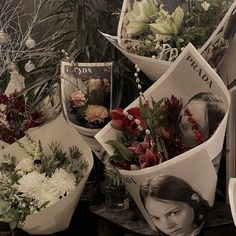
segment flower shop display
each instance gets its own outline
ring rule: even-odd
[[[143,94],[140,90],[140,98],[136,100],[123,110],[119,108],[115,109],[111,112],[112,121],[103,128],[95,137],[111,157],[111,163],[117,167],[125,183],[128,190],[140,209],[150,226],[155,229],[153,222],[142,204],[139,193],[139,187],[145,179],[163,174],[174,175],[183,179],[200,192],[212,207],[216,186],[216,174],[218,169],[224,138],[227,120],[230,101],[230,96],[225,86],[215,71],[209,65],[195,48],[190,43],[175,61],[165,74],[148,89]],[[137,65],[134,77],[140,89],[141,89],[138,76],[139,67]],[[221,112],[210,117],[210,110],[214,110],[213,106],[218,108]],[[218,115],[219,119],[214,127],[210,127],[214,122]],[[208,104],[210,100],[215,104]],[[203,97],[207,95],[207,101]],[[213,164],[216,167],[214,172]],[[211,190],[208,186],[212,186]]]
[[[46,121],[46,117],[45,117],[43,112],[37,109],[30,109],[30,106],[27,106],[25,97],[23,95],[19,96],[19,92],[16,91],[9,94],[8,95],[4,93],[0,94],[0,140],[6,143],[11,144],[17,140],[23,137],[28,130],[32,128],[37,127],[41,125]]]
[[[236,3],[232,1],[177,1],[171,1],[143,0],[139,1],[135,0],[124,0],[123,3],[117,31],[117,40],[116,47],[135,64],[138,64],[144,73],[152,80],[156,80],[168,69],[171,64],[178,56],[187,44],[190,42],[199,50],[207,61],[214,67],[218,67],[225,52],[234,36],[234,25],[233,21]],[[106,35],[107,39],[111,36]]]
[[[109,112],[112,106],[111,102],[112,74],[112,63],[78,63],[63,61],[61,63],[61,93],[63,109],[67,120],[84,138],[94,150],[100,150],[100,144],[94,139],[94,135],[103,127],[107,124],[110,119]]]
[[[0,156],[1,162],[0,166],[1,182],[0,184],[1,192],[0,220],[9,223],[12,228],[18,227],[30,234],[50,234],[64,230],[69,226],[70,222],[86,183],[88,177],[93,165],[93,158],[91,150],[78,133],[71,125],[70,127],[62,115],[33,131],[13,144],[6,147],[0,152]],[[65,133],[68,137],[65,139]]]

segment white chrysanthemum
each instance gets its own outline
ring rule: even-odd
[[[47,207],[53,204],[59,200],[61,195],[60,191],[55,187],[47,180],[48,181],[44,181],[40,187],[34,192],[33,196],[38,202],[38,206],[42,206],[45,202],[49,202],[47,205]]]
[[[15,170],[20,171],[21,173],[23,172],[28,173],[33,171],[34,169],[34,164],[32,159],[30,158],[23,158],[16,166]]]
[[[29,174],[23,176],[23,177],[19,179],[18,184],[16,187],[19,191],[27,195],[32,196],[33,196],[36,191],[41,188],[42,183],[47,180],[45,174],[41,174],[37,172],[33,171],[34,172],[28,173]]]
[[[57,189],[61,192],[62,195],[64,195],[64,193],[68,193],[67,194],[74,190],[76,186],[76,178],[74,174],[73,173],[69,173],[65,170],[61,168],[60,169],[56,169],[56,170],[50,179],[48,180],[50,184],[51,184]]]

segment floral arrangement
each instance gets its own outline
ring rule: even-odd
[[[110,84],[108,79],[103,79],[98,76],[92,77],[83,81],[87,91],[85,92],[79,89],[71,94],[70,99],[71,97],[71,105],[70,103],[71,112],[76,118],[78,124],[88,128],[100,128],[104,126],[109,120],[109,112],[108,110],[109,104],[105,104],[111,100],[109,99],[110,93]]]
[[[11,228],[15,228],[18,224],[23,224],[27,216],[38,212],[54,204],[54,203],[70,194],[77,186],[83,177],[88,165],[87,161],[81,158],[82,154],[78,147],[76,146],[69,147],[68,152],[63,151],[61,144],[53,141],[49,146],[51,153],[47,156],[42,147],[40,140],[35,141],[26,133],[27,141],[26,145],[18,141],[17,141],[19,145],[26,153],[25,157],[19,161],[15,161],[18,158],[10,155],[5,155],[3,161],[0,165],[0,219],[10,223]]]
[[[19,92],[14,92],[8,95],[4,94],[0,94],[0,140],[10,144],[23,137],[29,128],[31,128],[39,126],[45,122],[45,118],[43,112],[39,111],[35,109],[34,110],[30,110],[26,103],[24,96],[19,96]]]
[[[208,39],[224,16],[229,7],[233,1],[209,0],[199,0],[195,1],[191,0],[186,1],[142,0],[138,1],[134,0],[132,6],[125,12],[123,22],[121,33],[121,41],[124,48],[130,52],[138,55],[173,61],[188,43],[191,42],[196,48],[200,48]]]
[[[182,108],[181,101],[172,95],[170,99],[166,98],[157,102],[152,101],[152,104],[146,103],[142,104],[140,101],[140,107],[135,107],[131,108],[126,111],[120,108],[113,109],[111,112],[112,123],[112,127],[118,130],[122,131],[122,135],[116,140],[110,140],[106,142],[111,145],[112,145],[115,150],[115,155],[110,157],[112,165],[124,169],[131,170],[140,169],[156,165],[162,163],[162,162],[186,151],[190,149],[181,141],[181,134],[178,127],[179,119],[179,114]]]
[[[206,118],[195,118],[192,112],[189,108],[190,102],[183,106],[181,99],[174,96],[169,97],[165,97],[155,102],[152,97],[150,102],[147,100],[141,90],[142,88],[138,75],[140,68],[136,65],[136,72],[135,74],[137,86],[140,91],[139,106],[129,108],[127,111],[120,108],[116,108],[111,111],[111,127],[120,131],[116,140],[109,140],[105,142],[114,148],[114,155],[110,155],[111,164],[115,167],[127,170],[137,170],[157,165],[165,161],[175,157],[189,150],[194,147],[203,143],[213,135],[226,112],[226,106],[220,98],[216,98],[212,93],[198,93],[198,96],[204,96],[214,103],[210,104],[219,109],[213,114],[218,121],[213,125],[215,127],[210,131],[210,125],[213,121],[202,122]],[[201,110],[205,112],[206,107],[204,107],[196,113],[201,113]],[[193,138],[193,142],[188,141]],[[195,100],[192,104],[196,104]],[[206,113],[202,117],[206,117]]]

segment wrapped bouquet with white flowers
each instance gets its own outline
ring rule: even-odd
[[[51,234],[66,229],[70,222],[72,216],[85,185],[87,179],[93,165],[92,152],[77,132],[67,124],[63,117],[60,117],[55,120],[26,135],[25,137],[3,149],[0,153],[1,162],[0,167],[0,220],[8,223],[12,229],[19,227],[31,234]],[[66,140],[63,139],[65,133],[69,134]]]
[[[123,3],[119,21],[115,46],[136,65],[137,63],[144,73],[152,80],[156,80],[168,69],[171,64],[178,56],[184,48],[190,42],[197,48],[212,66],[217,68],[235,33],[234,20],[236,3],[233,1],[210,0],[206,1],[203,0],[195,1],[190,0],[186,1],[146,0],[124,0]],[[106,35],[108,39],[111,37]]]

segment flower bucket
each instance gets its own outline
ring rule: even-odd
[[[230,102],[230,97],[228,91],[218,75],[203,58],[191,43],[190,43],[175,61],[164,75],[149,88],[144,93],[145,99],[157,101],[164,97],[168,97],[172,94],[182,99],[185,105],[193,95],[202,92],[211,92],[222,98],[227,106],[227,110],[223,119],[214,133],[208,140],[184,153],[175,157],[156,166],[146,168],[139,170],[132,171],[128,170],[119,170],[122,176],[128,190],[139,207],[145,218],[152,228],[156,229],[142,204],[138,193],[141,182],[154,175],[165,174],[172,174],[183,179],[200,192],[203,197],[212,205],[214,198],[216,186],[216,171],[214,171],[213,164],[218,166],[219,157],[222,150],[224,139]],[[110,122],[95,136],[109,155],[114,155],[114,149],[106,143],[109,140],[115,140],[120,131],[113,129]],[[139,105],[139,99],[137,99],[124,110],[126,110]],[[212,186],[211,190],[208,186]],[[195,173],[195,168],[198,169]]]
[[[61,144],[64,150],[66,150],[71,146],[78,146],[83,154],[82,158],[88,162],[88,166],[84,174],[84,176],[76,187],[71,193],[59,200],[54,204],[45,208],[38,212],[27,216],[24,223],[17,226],[31,235],[40,234],[44,235],[51,234],[67,229],[70,223],[72,217],[85,186],[87,180],[91,170],[93,166],[93,158],[91,150],[78,133],[70,126],[68,124],[62,115],[52,121],[31,132],[30,135],[35,140],[41,139],[43,149],[45,153],[49,152],[48,144],[52,142],[57,142]],[[4,148],[0,153],[0,160],[3,161],[3,155],[10,154],[16,157],[16,160],[19,161],[27,154],[21,149],[17,143],[15,143]],[[18,141],[24,144],[28,140],[24,137]]]
[[[127,48],[132,40],[124,33],[127,20],[124,16],[133,9],[134,0],[124,0],[123,3],[121,13],[117,30],[117,37],[113,38],[116,42],[113,40],[114,45],[128,58],[135,64],[138,64],[142,70],[151,80],[155,80],[159,79],[162,74],[168,69],[174,60],[178,57],[179,53],[173,48],[171,48],[167,43],[163,48],[163,49],[159,55],[160,58],[154,59],[151,57],[141,56],[136,53],[132,53],[128,52]],[[212,33],[212,34],[204,44],[199,47],[199,51],[203,56],[211,65],[213,67],[217,68],[220,63],[221,62],[227,48],[228,48],[231,41],[234,36],[234,14],[236,6],[236,2],[234,2],[229,9],[221,21],[218,26]],[[109,35],[104,35],[108,38],[113,37]],[[165,55],[167,53],[169,55],[167,59]]]

